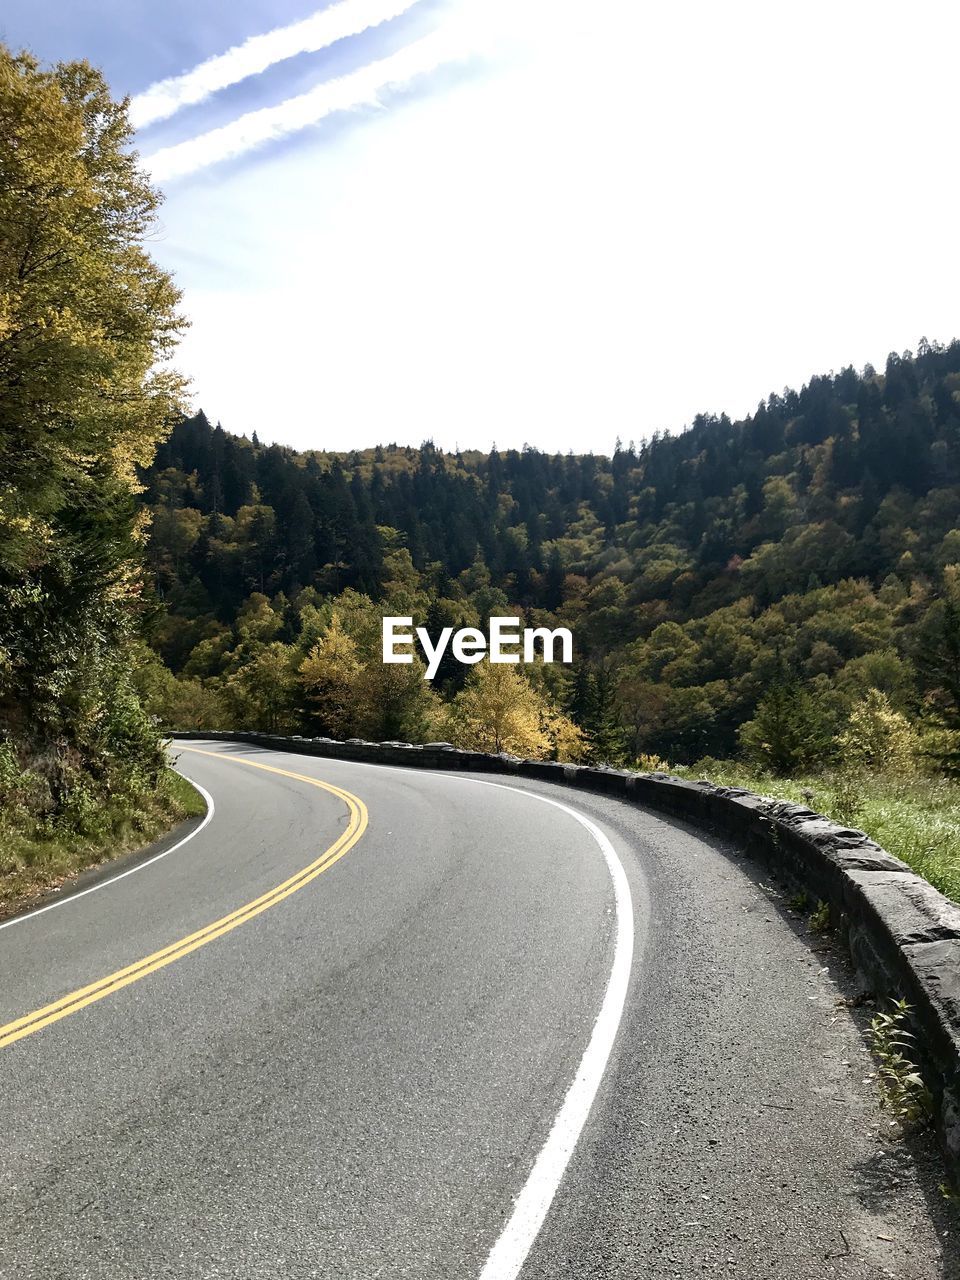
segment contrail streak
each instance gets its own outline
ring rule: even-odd
[[[267,142],[277,140],[318,122],[335,112],[379,105],[383,91],[401,86],[444,65],[470,57],[478,51],[475,43],[461,27],[456,34],[440,31],[424,37],[399,51],[345,76],[324,83],[305,93],[274,106],[247,113],[231,123],[188,140],[162,149],[145,158],[145,163],[156,180],[176,178],[243,154]]]
[[[241,44],[205,61],[184,74],[159,81],[132,99],[129,112],[132,125],[141,128],[171,116],[184,107],[201,102],[220,90],[262,72],[274,64],[306,52],[315,52],[401,15],[413,7],[417,0],[342,0],[300,21],[250,38]]]

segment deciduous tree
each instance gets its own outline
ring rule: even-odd
[[[111,775],[110,743],[123,742],[125,751],[153,771],[161,765],[157,736],[139,710],[130,685],[125,647],[140,589],[139,543],[145,522],[135,503],[137,465],[147,465],[180,406],[182,382],[166,365],[183,324],[175,285],[146,252],[160,198],[137,163],[124,104],[114,101],[101,74],[82,61],[43,70],[31,56],[0,47],[0,726],[21,753],[49,753],[58,760],[70,758],[75,773],[92,768],[101,787]]]

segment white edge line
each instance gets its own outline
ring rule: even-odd
[[[83,898],[89,894],[112,885],[125,878],[150,866],[175,852],[201,832],[210,822],[215,812],[214,800],[208,791],[198,783],[177,770],[202,796],[207,806],[207,812],[200,824],[174,845],[129,869],[78,892],[70,894],[62,899],[19,916],[0,924],[0,931],[32,920],[56,908],[68,905]]]
[[[601,850],[613,884],[616,910],[616,937],[614,957],[603,1001],[578,1069],[544,1143],[481,1272],[478,1280],[516,1280],[543,1224],[592,1107],[607,1066],[623,1014],[631,972],[634,946],[634,919],[632,897],[625,870],[609,838],[589,819],[571,806],[522,788],[479,779],[462,779],[522,794],[553,806],[569,814],[589,832]]]

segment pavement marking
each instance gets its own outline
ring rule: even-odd
[[[23,924],[47,912],[79,900],[89,894],[109,886],[148,867],[175,852],[201,832],[214,817],[215,809],[213,798],[206,789],[192,779],[186,779],[202,795],[207,805],[207,812],[198,826],[171,847],[118,874],[103,880],[84,890],[72,893],[57,901],[17,916],[0,924],[0,931]]]
[[[588,817],[568,805],[523,788],[477,779],[462,779],[517,793],[550,805],[570,815],[588,831],[601,850],[613,884],[616,916],[616,937],[613,961],[603,1001],[578,1069],[546,1139],[507,1220],[482,1269],[479,1280],[516,1280],[543,1224],[589,1114],[607,1066],[623,1014],[632,965],[634,946],[634,920],[632,896],[624,868],[610,840]]]
[[[178,960],[240,926],[293,894],[327,870],[359,841],[368,824],[368,812],[364,803],[351,793],[321,780],[260,763],[191,748],[183,748],[193,753],[214,756],[218,759],[260,769],[312,785],[329,792],[345,802],[349,811],[348,825],[338,838],[318,859],[263,895],[186,937],[118,971],[75,991],[48,1005],[0,1027],[0,1048],[7,1046],[69,1015]]]

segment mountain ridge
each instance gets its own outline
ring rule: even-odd
[[[197,645],[231,631],[253,594],[266,597],[283,621],[277,633],[295,645],[303,606],[332,605],[350,590],[386,609],[401,569],[428,625],[472,623],[503,611],[573,629],[579,662],[603,676],[632,751],[669,752],[672,759],[731,752],[775,666],[842,702],[854,689],[879,688],[902,710],[918,713],[926,691],[913,662],[926,617],[942,593],[944,569],[960,557],[960,341],[888,357],[884,372],[848,368],[768,398],[746,419],[701,416],[684,432],[617,449],[611,457],[523,450],[445,453],[433,446],[382,446],[350,454],[299,451],[230,435],[200,413],[179,423],[142,477],[153,523],[149,553],[153,582],[164,616],[152,640],[172,670],[210,682],[226,675],[193,653]],[[448,693],[457,692],[459,672],[447,671]]]

